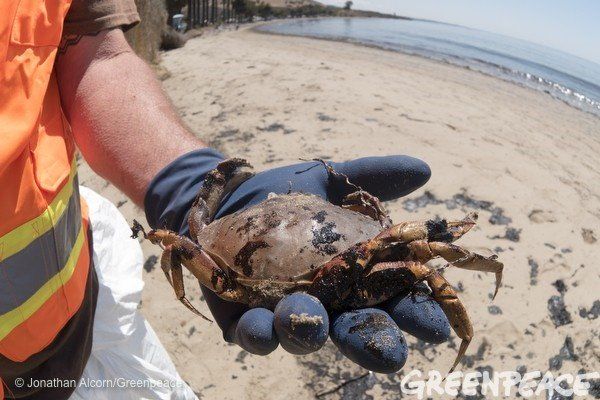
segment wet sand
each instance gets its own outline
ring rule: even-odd
[[[505,265],[504,286],[492,304],[493,276],[469,271],[449,269],[445,275],[457,287],[474,325],[475,337],[463,363],[463,370],[536,370],[569,373],[600,370],[599,326],[600,297],[598,293],[600,245],[600,119],[576,110],[549,96],[471,71],[411,56],[343,43],[262,34],[243,29],[192,39],[183,48],[164,54],[162,64],[171,74],[163,86],[186,122],[198,135],[228,155],[245,157],[259,170],[296,162],[300,158],[323,158],[341,160],[370,155],[407,154],[428,161],[434,175],[426,187],[405,198],[386,204],[394,221],[435,217],[460,218],[473,209],[480,213],[480,225],[458,243],[481,253],[496,252]],[[341,357],[330,341],[322,352],[302,357],[291,356],[280,349],[266,357],[253,356],[223,341],[218,327],[193,316],[175,298],[157,263],[157,251],[144,243],[146,287],[141,308],[172,355],[181,374],[201,397],[226,399],[307,398],[332,390],[321,398],[397,398],[402,375],[370,374]],[[411,352],[403,373],[414,369],[448,371],[459,343],[454,335],[449,343],[432,347],[409,337]],[[119,204],[128,221],[142,214],[118,191],[82,167],[82,182]],[[200,295],[188,275],[187,286],[192,302],[199,305]]]

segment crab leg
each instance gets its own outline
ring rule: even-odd
[[[344,307],[357,308],[368,307],[379,304],[398,295],[405,294],[412,289],[417,282],[429,274],[430,270],[427,266],[415,261],[391,261],[387,262],[380,262],[375,264],[369,268],[368,273],[361,277],[359,285],[353,287],[348,295],[342,302]]]
[[[166,230],[154,230],[147,233],[147,238],[154,243],[162,243],[165,247],[165,251],[161,260],[166,260],[163,268],[168,280],[172,280],[172,284],[179,298],[179,293],[175,282],[178,278],[179,271],[176,268],[182,264],[196,277],[200,283],[213,291],[223,299],[231,301],[244,301],[245,292],[234,283],[229,277],[201,247],[186,237],[180,236],[173,232]],[[169,271],[171,271],[171,277],[167,276]]]
[[[404,264],[414,275],[417,282],[425,280],[432,291],[432,298],[439,304],[447,318],[454,331],[462,341],[456,358],[453,365],[448,373],[452,373],[464,355],[473,337],[473,327],[467,312],[463,304],[458,298],[456,292],[446,279],[436,271],[423,264],[416,262],[408,262]]]
[[[462,340],[457,356],[450,372],[456,367],[464,355],[473,336],[473,328],[466,310],[458,298],[455,291],[445,278],[436,271],[417,261],[409,261],[383,262],[374,264],[366,275],[360,277],[366,270],[358,261],[370,260],[373,256],[367,257],[369,242],[365,242],[334,258],[323,266],[316,275],[308,292],[318,298],[321,302],[334,308],[342,306],[363,306],[379,302],[382,298],[389,298],[397,294],[398,288],[409,288],[417,282],[426,281],[431,289],[433,298],[441,307],[458,337]],[[352,282],[357,281],[361,282],[360,288],[353,287]],[[357,261],[351,261],[357,254],[361,254]]]
[[[395,225],[379,234],[374,240],[379,242],[382,245],[393,243],[408,243],[416,240],[439,241],[449,243],[454,242],[468,232],[475,224],[478,217],[477,213],[469,213],[464,219],[457,221],[435,220],[406,222]]]
[[[342,207],[368,216],[379,222],[383,228],[388,228],[392,225],[390,219],[383,208],[378,198],[364,191],[360,190],[349,194],[342,199]]]
[[[449,372],[452,373],[464,355],[473,337],[473,328],[467,312],[464,306],[458,298],[455,291],[445,278],[435,271],[430,271],[429,275],[425,278],[432,291],[432,297],[441,307],[449,321],[454,331],[462,341],[456,358]]]
[[[334,304],[338,301],[347,297],[352,292],[351,283],[359,279],[370,268],[370,264],[374,257],[395,244],[410,244],[414,242],[425,243],[443,241],[440,245],[455,241],[469,231],[475,224],[477,213],[470,213],[463,219],[459,221],[431,220],[424,222],[419,221],[402,223],[385,230],[373,239],[358,244],[338,255],[321,267],[315,275],[309,293],[316,295],[325,304]],[[473,255],[470,261],[459,259],[471,253],[467,253],[455,258],[457,264],[474,268],[479,263],[497,273],[497,279],[501,279],[501,265],[492,259],[486,259],[481,256]],[[482,263],[482,260],[499,264],[500,266]],[[434,245],[433,248],[441,251],[443,247]]]
[[[496,285],[495,292],[493,297],[495,298],[501,285],[503,268],[503,264],[496,260],[497,256],[485,257],[479,254],[470,252],[462,247],[448,243],[436,242],[427,242],[422,240],[411,242],[408,246],[413,252],[419,262],[424,263],[436,257],[441,257],[453,265],[459,268],[484,272],[491,272],[495,273],[496,279]]]
[[[359,186],[351,182],[347,176],[334,170],[332,166],[322,159],[313,159],[322,163],[327,170],[330,186],[339,192],[344,192],[349,193],[341,199],[341,207],[369,216],[379,222],[385,228],[391,227],[391,221],[384,209],[379,199],[375,196],[365,191]]]
[[[238,158],[231,158],[219,163],[216,168],[210,171],[206,176],[203,184],[191,208],[188,221],[190,229],[191,237],[196,238],[203,227],[210,223],[214,218],[223,197],[253,175],[250,171],[251,167],[245,160]]]
[[[168,281],[173,288],[178,299],[189,309],[197,315],[210,322],[213,322],[197,310],[185,296],[185,292],[182,269],[179,258],[175,253],[176,252],[171,245],[166,247],[161,257],[161,267]]]
[[[445,242],[453,242],[469,231],[475,224],[477,217],[477,213],[470,213],[464,219],[459,221],[431,220],[425,222],[419,221],[402,223],[385,230],[374,238],[368,241],[357,244],[348,250],[336,256],[329,262],[323,266],[314,278],[316,280],[321,277],[328,275],[331,268],[341,269],[345,265],[350,264],[353,270],[360,271],[364,270],[375,255],[379,253],[391,245],[401,243],[409,243],[415,241],[441,240]]]
[[[309,293],[315,294],[325,304],[334,304],[337,300],[345,298],[349,294],[351,283],[363,274],[368,267],[373,257],[380,253],[391,245],[416,241],[442,240],[447,243],[456,240],[469,231],[475,224],[477,213],[470,213],[461,221],[430,220],[425,222],[419,221],[401,223],[385,230],[372,239],[358,244],[338,255],[322,266],[315,275]]]
[[[379,303],[381,299],[390,298],[399,294],[399,288],[411,288],[416,282],[426,281],[432,291],[432,298],[439,304],[450,323],[454,331],[462,341],[457,356],[449,373],[454,370],[464,355],[473,336],[473,328],[466,309],[458,298],[455,291],[445,278],[436,271],[419,262],[413,261],[397,262],[384,262],[375,264],[361,282],[360,290],[348,293],[350,297],[346,299],[347,305],[361,307]]]

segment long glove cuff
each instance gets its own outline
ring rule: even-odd
[[[147,220],[150,226],[155,229],[160,228],[167,229],[184,234],[188,234],[187,218],[191,206],[208,172],[215,168],[225,158],[222,154],[211,148],[203,148],[185,154],[176,159],[164,168],[154,177],[150,183],[144,199],[144,207]]]

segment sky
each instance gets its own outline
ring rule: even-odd
[[[428,19],[461,25],[510,36],[544,45],[593,61],[600,64],[600,0],[432,0],[353,0],[354,8],[359,9],[379,11],[417,18]],[[322,3],[341,6],[346,2],[342,0],[318,0]]]

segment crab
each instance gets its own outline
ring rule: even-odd
[[[476,224],[477,214],[473,213],[458,221],[435,220],[404,222],[393,225],[377,198],[355,185],[325,162],[330,184],[343,189],[347,193],[339,206],[314,195],[291,191],[286,194],[272,194],[259,204],[217,219],[215,215],[223,198],[252,175],[251,167],[245,160],[235,158],[223,161],[207,175],[190,211],[188,222],[191,239],[168,230],[158,229],[146,233],[136,220],[132,229],[135,237],[141,231],[146,239],[162,247],[161,267],[180,301],[196,314],[202,316],[185,296],[182,266],[186,267],[200,283],[214,292],[224,300],[273,309],[279,300],[290,293],[303,291],[318,298],[328,310],[339,311],[376,305],[402,293],[411,293],[420,282],[426,282],[457,335],[462,341],[452,371],[465,353],[473,335],[473,328],[466,310],[452,287],[439,271],[428,266],[427,261],[440,257],[450,265],[463,269],[494,273],[496,280],[495,297],[501,284],[503,267],[496,256],[485,257],[453,244]]]

